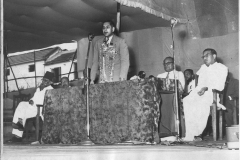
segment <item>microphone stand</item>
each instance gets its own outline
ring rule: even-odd
[[[179,132],[180,134],[179,126],[180,122],[179,124],[179,113],[178,98],[178,88],[177,84],[176,75],[175,70],[176,72],[175,57],[175,50],[174,41],[174,37],[173,30],[174,24],[171,24],[172,40],[173,44],[172,42],[173,47],[173,51],[174,67],[174,77],[175,93],[175,102],[176,108],[175,106],[176,111],[175,116],[176,121],[175,124],[175,129],[177,132],[177,140],[179,140]]]
[[[84,84],[85,84],[84,88],[86,96],[86,100],[87,114],[87,140],[80,142],[80,145],[93,145],[95,144],[91,141],[90,136],[90,118],[89,101],[89,75],[88,60],[89,56],[90,46],[94,37],[94,35],[90,33],[88,36],[89,41],[88,46],[88,48],[85,62],[84,79]]]

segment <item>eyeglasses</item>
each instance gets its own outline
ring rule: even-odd
[[[167,66],[173,63],[174,62],[168,62],[163,64],[165,66]]]
[[[209,57],[209,55],[213,55],[210,53],[208,53],[204,55],[201,57],[203,59]]]

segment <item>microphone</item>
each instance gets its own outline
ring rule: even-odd
[[[177,23],[178,22],[176,18],[171,18],[171,27],[174,27]]]
[[[92,41],[95,36],[94,34],[90,33],[89,33],[88,37],[89,41]]]

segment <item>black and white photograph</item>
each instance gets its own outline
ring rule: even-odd
[[[0,159],[7,160],[158,160],[235,160],[240,159],[239,150],[239,0],[233,0],[0,0],[0,155]]]

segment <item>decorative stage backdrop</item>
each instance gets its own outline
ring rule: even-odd
[[[89,100],[90,104],[90,137],[93,142],[99,144],[107,144],[120,143],[126,141],[150,142],[151,143],[159,141],[158,132],[158,125],[160,114],[159,106],[161,101],[157,81],[153,79],[146,79],[142,81],[127,81],[107,83],[103,84],[91,85],[90,88]],[[86,123],[86,114],[85,95],[82,94],[82,89],[78,87],[73,87],[66,89],[60,89],[50,90],[46,93],[44,106],[45,108],[44,123],[42,137],[43,142],[49,144],[56,144],[60,143],[67,144],[76,144],[86,139],[87,138]]]

